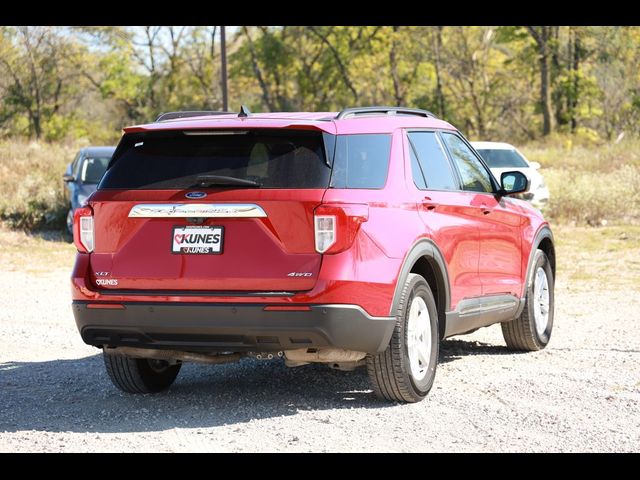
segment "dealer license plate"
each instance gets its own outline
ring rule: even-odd
[[[223,250],[224,227],[220,226],[175,226],[173,229],[172,246],[172,253],[179,254],[221,254]]]

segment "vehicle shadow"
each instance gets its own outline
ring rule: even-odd
[[[280,361],[259,361],[248,358],[233,364],[212,366],[193,364],[185,364],[173,386],[167,392],[151,395],[136,395],[124,394],[113,387],[105,371],[101,354],[78,359],[37,362],[10,362],[0,364],[0,431],[11,432],[29,430],[56,432],[142,432],[159,431],[175,428],[199,428],[248,422],[256,419],[295,415],[300,411],[348,408],[382,408],[394,405],[377,399],[370,389],[365,369],[346,372],[332,370],[322,365],[308,365],[292,369],[287,367]]]
[[[509,350],[505,345],[496,345],[475,341],[450,339],[440,342],[439,363],[446,363],[457,360],[465,356],[474,355],[511,355],[519,353]]]
[[[336,371],[322,365],[313,364],[291,369],[279,361],[259,361],[248,358],[233,364],[212,366],[186,363],[173,386],[166,392],[150,395],[132,395],[123,393],[113,387],[105,372],[101,353],[84,358],[35,362],[8,362],[0,364],[0,431],[13,432],[28,430],[56,432],[87,432],[104,433],[161,431],[173,428],[199,428],[244,423],[257,419],[296,415],[299,411],[362,408],[384,408],[396,405],[376,398],[369,386],[366,370],[361,368],[351,372]],[[439,363],[447,363],[468,355],[501,355],[511,353],[505,347],[465,340],[447,340],[441,343]]]

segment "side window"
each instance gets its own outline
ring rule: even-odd
[[[493,187],[490,175],[484,166],[471,150],[456,134],[444,133],[442,135],[452,157],[459,171],[462,181],[464,190],[480,192],[493,192]]]
[[[409,148],[410,152],[411,166],[412,174],[414,183],[418,189],[423,190],[427,189],[423,173],[414,150],[414,147],[410,144]]]
[[[410,141],[417,153],[417,160],[424,176],[423,184],[426,180],[426,188],[440,190],[456,190],[459,188],[447,156],[443,149],[434,132],[412,132],[408,135]],[[416,183],[417,188],[425,188],[420,186]]]
[[[81,153],[79,151],[72,162],[71,167],[71,174],[77,177],[79,174],[78,169],[79,165],[79,161],[81,157]]]
[[[383,188],[386,182],[389,164],[391,140],[391,135],[385,134],[366,134],[362,135],[338,135],[337,140],[331,183],[332,188],[347,188],[378,189]]]

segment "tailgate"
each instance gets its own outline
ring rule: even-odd
[[[244,132],[189,135],[181,132],[160,135],[126,134],[90,204],[94,211],[95,249],[91,256],[92,280],[99,289],[162,291],[270,292],[310,290],[315,285],[322,256],[315,251],[313,215],[327,188],[331,170],[326,161],[323,134],[319,132],[283,132],[281,128],[276,132]],[[251,182],[255,186],[205,184],[203,178]]]

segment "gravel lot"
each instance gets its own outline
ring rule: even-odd
[[[412,405],[388,404],[377,400],[369,389],[365,371],[338,372],[319,365],[288,369],[280,361],[262,362],[248,359],[236,364],[217,366],[185,365],[172,389],[156,396],[133,396],[120,393],[109,382],[98,350],[83,344],[76,330],[69,304],[68,276],[72,259],[70,247],[63,261],[50,270],[30,271],[0,258],[0,425],[0,452],[43,451],[385,451],[640,451],[640,296],[638,287],[619,288],[596,280],[568,281],[560,277],[556,289],[556,324],[550,345],[545,351],[523,354],[507,353],[498,325],[443,343],[434,389],[425,401]]]

